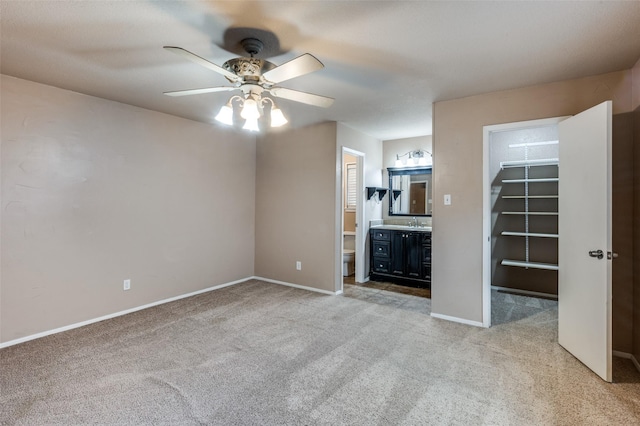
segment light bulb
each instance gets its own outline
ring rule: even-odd
[[[216,116],[215,119],[220,122],[227,125],[232,125],[233,123],[233,110],[229,104],[227,104],[222,107],[219,112]]]
[[[251,131],[255,131],[257,132],[260,130],[258,126],[258,122],[257,118],[248,118],[245,123],[243,127],[243,129]]]
[[[282,112],[279,108],[274,107],[271,111],[271,127],[279,127],[287,123],[288,121],[284,116]]]
[[[241,113],[241,117],[247,120],[252,120],[250,119],[257,120],[260,116],[256,101],[250,98],[244,101],[243,108]]]

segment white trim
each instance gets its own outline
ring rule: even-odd
[[[201,294],[233,285],[248,281],[256,277],[249,277],[226,283],[189,293],[165,299],[136,307],[106,315],[99,317],[61,327],[27,336],[2,343],[0,343],[0,349],[51,335],[110,319],[138,311],[163,304]]]
[[[612,355],[620,358],[628,359],[632,359],[633,357],[633,355],[629,353],[626,352],[613,350],[612,353]]]
[[[512,293],[516,293],[521,294],[525,296],[542,297],[552,298],[557,300],[558,296],[553,294],[541,292],[531,291],[511,288],[507,287],[495,286],[491,286],[491,290],[501,290],[506,291]]]
[[[640,372],[640,364],[633,354],[628,353],[620,351],[612,350],[612,355],[620,358],[629,359],[632,361],[636,369]]]
[[[491,327],[491,256],[492,252],[491,241],[491,214],[491,193],[490,170],[490,147],[491,131],[486,125],[483,129],[483,210],[482,269],[482,326],[486,328]]]
[[[461,318],[445,315],[434,313],[430,313],[431,317],[459,323],[473,326],[487,328],[482,322],[477,321],[473,321]]]
[[[342,294],[343,290],[334,291],[336,292],[301,285],[277,280],[270,279],[262,277],[255,276],[251,279],[259,280],[267,282],[296,288],[320,293],[334,296],[337,295]]]

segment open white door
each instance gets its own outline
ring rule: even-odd
[[[559,344],[606,381],[612,382],[612,341],[611,337],[612,229],[611,203],[612,175],[611,165],[612,111],[612,101],[607,101],[564,121],[559,124],[559,231],[558,320]]]

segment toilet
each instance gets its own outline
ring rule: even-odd
[[[343,249],[343,276],[349,276],[355,274],[355,250],[351,249]]]

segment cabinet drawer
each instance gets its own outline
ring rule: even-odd
[[[389,242],[381,241],[374,241],[373,244],[373,255],[376,256],[381,256],[388,257],[390,252],[390,244]]]
[[[383,258],[375,257],[374,255],[373,261],[372,268],[374,272],[385,273],[389,273],[389,267],[390,263],[388,259],[387,258]]]
[[[372,233],[372,238],[375,240],[390,241],[390,231],[388,230],[373,230]]]

